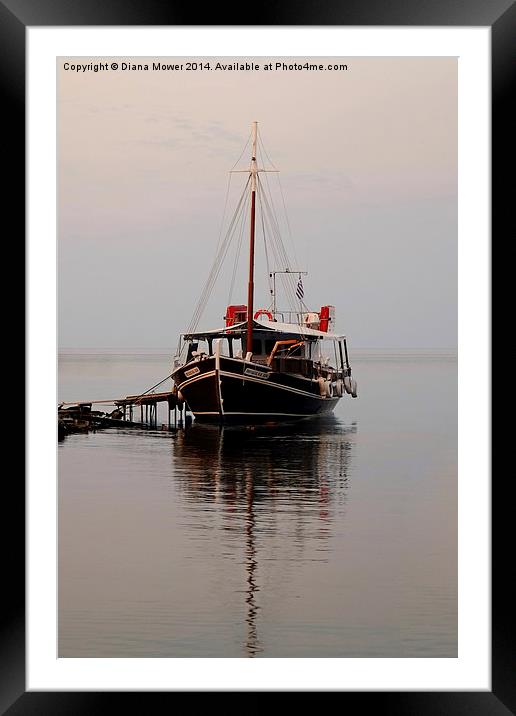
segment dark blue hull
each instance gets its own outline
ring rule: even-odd
[[[333,411],[340,397],[321,395],[321,388],[317,379],[283,372],[277,372],[263,365],[223,356],[211,356],[202,360],[192,361],[173,372],[173,379],[196,420],[203,422],[234,423],[247,423],[298,419],[327,414]]]

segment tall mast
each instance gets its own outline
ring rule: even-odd
[[[252,352],[253,338],[254,288],[254,262],[255,240],[255,212],[256,198],[257,176],[258,171],[257,167],[256,158],[257,130],[257,122],[255,121],[252,126],[252,155],[250,168],[251,184],[251,205],[250,228],[249,276],[248,289],[247,312],[247,333],[246,352]]]

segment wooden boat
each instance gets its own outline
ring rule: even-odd
[[[210,330],[189,329],[182,336],[172,375],[179,404],[185,402],[197,421],[228,423],[232,422],[245,423],[303,418],[331,413],[343,395],[357,396],[356,381],[352,378],[346,336],[335,332],[335,307],[326,304],[316,311],[309,309],[304,303],[303,272],[290,269],[282,245],[275,254],[285,258],[285,269],[269,271],[271,301],[267,308],[255,309],[254,284],[256,213],[257,202],[267,209],[267,197],[259,176],[264,170],[257,165],[257,122],[252,127],[252,152],[246,187],[237,208],[238,213],[245,205],[244,197],[250,192],[249,270],[247,284],[247,304],[229,305],[226,310],[225,323],[221,328]],[[296,305],[293,310],[277,310],[276,277],[279,273],[284,280]],[[194,327],[201,314],[202,303],[210,291],[227,249],[223,242],[195,315]],[[274,229],[272,218],[268,223]]]

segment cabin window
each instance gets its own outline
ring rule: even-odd
[[[312,344],[311,358],[315,361],[320,361],[321,359],[321,342],[319,341],[316,343]]]
[[[221,355],[226,355],[233,358],[233,338],[228,337],[221,339]]]
[[[262,340],[258,338],[253,338],[252,346],[252,350],[253,354],[257,355],[261,355],[263,351],[262,346]]]
[[[187,362],[191,360],[193,356],[192,355],[193,351],[196,351],[198,347],[198,343],[190,341],[188,344],[187,358]]]
[[[189,341],[188,346],[187,361],[197,357],[202,354],[208,354],[209,348],[208,342],[205,340],[200,340],[196,341]]]
[[[272,340],[266,340],[261,337],[253,337],[252,347],[252,351],[253,355],[258,356],[262,356],[270,354],[276,342],[276,339]],[[242,355],[246,356],[245,355],[247,351],[247,341],[246,336],[243,336],[241,340],[242,351]]]

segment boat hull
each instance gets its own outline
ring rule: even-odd
[[[172,376],[176,385],[194,416],[199,422],[248,423],[279,420],[293,420],[331,413],[340,398],[321,395],[318,381],[292,374],[274,372],[265,366],[223,356],[211,356],[199,361],[193,361],[176,370]]]

